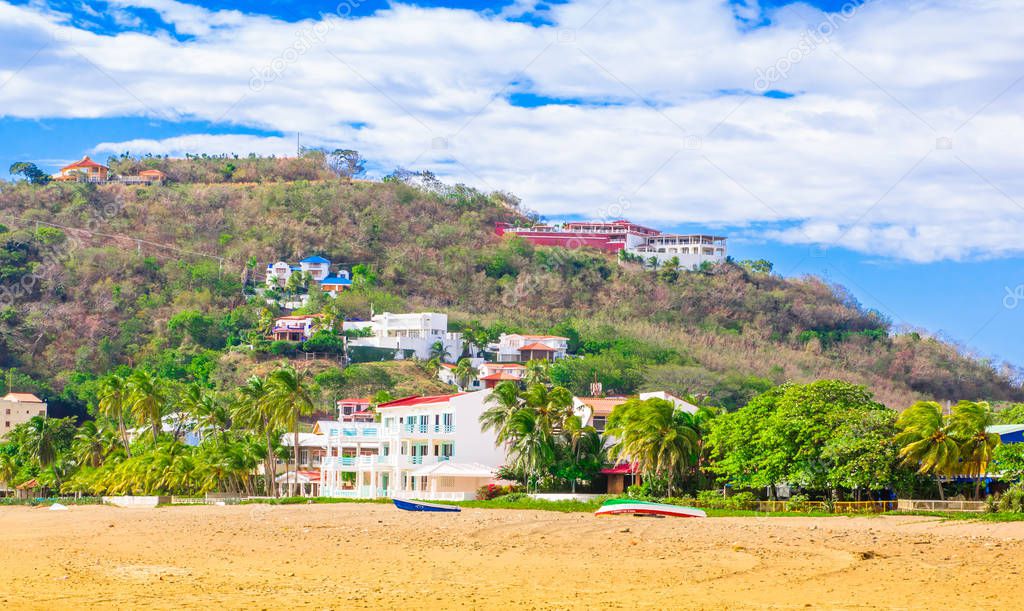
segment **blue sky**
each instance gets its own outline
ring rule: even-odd
[[[844,285],[866,306],[879,309],[899,325],[921,327],[967,345],[979,354],[1024,365],[1024,244],[1024,179],[1014,163],[1024,128],[1017,111],[1024,97],[1024,61],[1017,56],[1024,34],[1001,26],[1013,18],[1013,7],[969,2],[878,0],[860,6],[836,1],[615,0],[387,2],[380,0],[285,2],[118,0],[111,2],[0,0],[0,167],[28,159],[49,170],[87,153],[101,159],[114,152],[289,154],[299,131],[306,145],[355,147],[371,160],[371,172],[379,175],[397,166],[431,170],[448,180],[515,192],[531,208],[550,218],[602,216],[612,202],[627,202],[621,216],[674,231],[711,230],[729,235],[731,254],[738,258],[768,258],[784,275],[817,274]]]

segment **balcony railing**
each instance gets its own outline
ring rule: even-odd
[[[406,434],[451,434],[455,432],[455,426],[442,424],[438,425],[411,424],[407,423],[402,426],[401,431]]]

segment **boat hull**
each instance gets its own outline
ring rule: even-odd
[[[449,513],[461,511],[460,507],[428,503],[420,501],[416,501],[397,499],[392,499],[395,506],[400,509],[407,511],[424,512],[442,512]]]
[[[609,515],[655,515],[673,517],[696,518],[706,518],[706,513],[699,509],[688,507],[641,501],[633,501],[626,499],[616,499],[606,503],[595,512],[596,516]]]

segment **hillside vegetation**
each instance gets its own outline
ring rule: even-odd
[[[886,319],[859,306],[844,290],[812,277],[787,279],[728,262],[705,272],[651,271],[595,252],[552,249],[494,235],[496,221],[525,221],[514,196],[445,186],[430,178],[376,182],[339,180],[321,169],[322,158],[283,159],[118,160],[125,172],[145,166],[160,167],[176,180],[162,186],[0,183],[0,363],[16,388],[37,391],[70,412],[93,400],[92,381],[119,365],[150,366],[183,381],[230,388],[265,360],[237,347],[259,333],[265,305],[244,293],[244,287],[260,283],[266,263],[318,254],[346,267],[362,263],[369,270],[362,283],[332,304],[344,317],[365,318],[373,311],[447,311],[453,327],[483,341],[505,330],[555,331],[572,337],[574,350],[585,356],[556,368],[554,380],[583,395],[596,375],[610,395],[654,388],[707,396],[732,410],[776,383],[834,378],[868,386],[885,405],[901,409],[920,399],[1022,400],[1024,394],[1008,373],[962,354],[956,347],[920,333],[894,333]],[[370,390],[430,391],[434,382],[407,367],[366,387]],[[336,380],[331,393],[357,392],[363,382]]]

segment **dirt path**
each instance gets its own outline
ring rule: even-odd
[[[0,608],[316,608],[485,608],[560,609],[564,608],[833,609],[1024,609],[1024,594],[1018,586],[1024,566],[1024,523],[965,523],[913,517],[813,518],[644,519],[526,511],[468,510],[456,515],[409,514],[387,505],[343,504],[298,506],[179,507],[150,510],[76,506],[65,512],[23,508],[0,508]]]

